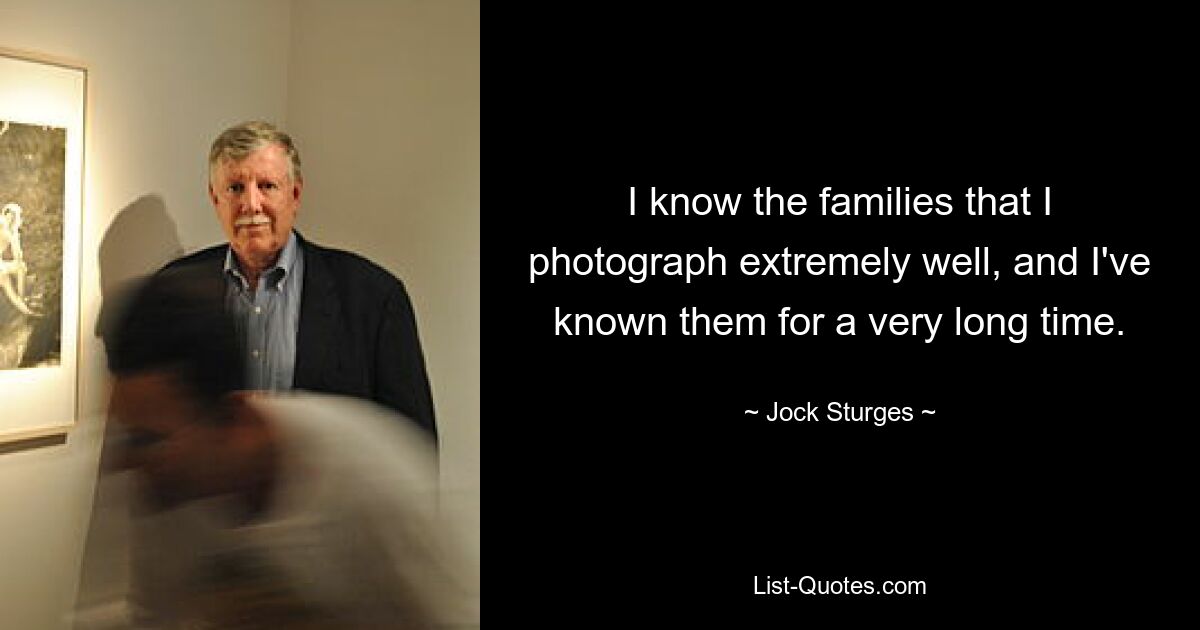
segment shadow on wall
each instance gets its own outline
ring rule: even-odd
[[[101,240],[98,257],[102,301],[94,330],[96,337],[105,338],[120,315],[131,288],[183,252],[175,223],[167,212],[162,196],[147,193],[118,212]],[[126,505],[128,475],[107,474],[113,455],[113,440],[106,438],[102,446],[100,462],[101,472],[97,482],[93,503],[94,516],[89,527],[77,594],[75,628],[124,627],[108,623],[114,618],[123,620],[122,597],[126,591],[128,554],[127,526],[120,513]]]
[[[94,332],[97,337],[103,338],[120,312],[131,287],[183,253],[176,225],[167,212],[162,196],[149,194],[141,197],[120,211],[113,220],[100,243],[98,258],[102,301]]]

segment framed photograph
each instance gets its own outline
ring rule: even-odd
[[[86,67],[49,58],[0,48],[0,442],[30,439],[67,432],[78,417],[78,363],[84,135],[87,86]]]

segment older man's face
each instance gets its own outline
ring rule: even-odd
[[[211,172],[209,191],[218,218],[235,254],[243,266],[253,270],[260,270],[274,263],[289,237],[300,203],[302,181],[296,181],[290,176],[289,161],[286,151],[280,145],[269,145],[253,152],[241,161],[235,162],[227,160],[216,165]]]

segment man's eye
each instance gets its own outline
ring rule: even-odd
[[[227,188],[228,191],[234,193],[241,193],[244,189],[244,185],[240,183],[233,183],[235,184],[230,184]]]
[[[128,448],[135,449],[147,448],[160,442],[164,439],[162,435],[140,430],[131,430],[127,432],[125,443]]]
[[[264,182],[260,184],[260,188],[267,190],[274,190],[278,186],[273,182]]]

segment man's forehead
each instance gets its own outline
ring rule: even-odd
[[[281,145],[272,144],[256,149],[240,159],[224,157],[218,161],[214,169],[214,175],[229,177],[243,177],[251,175],[270,175],[274,176],[285,175],[289,173],[290,163],[285,150]]]

